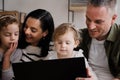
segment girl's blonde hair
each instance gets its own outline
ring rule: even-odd
[[[19,23],[15,16],[9,15],[4,15],[0,16],[0,29],[1,31],[3,27],[6,27],[10,24],[15,23],[19,25]]]
[[[79,40],[81,43],[82,39],[79,32],[72,23],[63,23],[59,25],[55,30],[53,34],[53,41],[56,41],[57,40],[59,36],[63,35],[69,31],[72,31],[74,36],[74,40]]]

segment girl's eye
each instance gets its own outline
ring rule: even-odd
[[[12,34],[8,33],[5,33],[5,36],[10,36]]]
[[[19,32],[15,33],[15,36],[18,36],[19,34]]]

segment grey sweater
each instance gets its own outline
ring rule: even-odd
[[[13,79],[11,78],[14,77],[14,72],[13,74],[12,65],[9,69],[5,70],[0,69],[2,70],[2,74],[1,72],[2,76],[2,79],[0,77],[0,80],[9,80]],[[20,61],[22,54],[22,50],[20,49],[16,49],[12,54],[10,59],[11,63],[13,63],[20,62]],[[3,53],[0,52],[0,63],[2,61]]]
[[[16,49],[11,56],[10,60],[12,64],[13,63],[24,62],[31,62],[31,59],[33,61],[37,61],[45,58],[41,57],[39,57],[41,50],[40,52],[41,48],[33,46],[28,46],[24,49]],[[13,70],[11,65],[11,67],[10,68],[6,70],[2,70],[2,80],[12,80],[12,79],[14,76]],[[0,61],[2,61],[3,53],[0,53]],[[26,54],[27,57],[25,57]],[[28,57],[30,58],[27,58]],[[1,80],[1,77],[0,79]]]

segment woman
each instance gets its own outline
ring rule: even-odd
[[[19,43],[18,47],[22,49],[23,49],[23,55],[21,60],[24,62],[29,61],[36,61],[41,59],[47,55],[48,53],[49,48],[49,44],[51,40],[52,35],[54,31],[54,24],[53,19],[51,15],[48,11],[41,9],[37,9],[31,12],[27,15],[23,24],[23,28],[22,26],[21,32],[22,34],[20,36]]]

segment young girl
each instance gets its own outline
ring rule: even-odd
[[[74,51],[74,47],[75,49],[80,42],[82,40],[79,34],[76,30],[72,24],[68,23],[64,23],[62,24],[56,28],[54,34],[53,32],[53,37],[54,47],[55,51],[49,51],[50,54],[47,54],[49,55],[45,58],[48,59],[46,58],[51,59],[64,58],[68,58],[75,57],[84,56],[82,54],[82,50],[79,50],[79,53],[78,51]],[[56,53],[51,53],[54,52]]]
[[[20,51],[22,50],[16,49],[17,47],[19,36],[19,23],[15,17],[10,15],[4,15],[0,17],[0,62],[2,63],[1,67],[0,71],[1,69],[1,73],[0,77],[1,75],[0,80],[2,77],[2,80],[10,80],[9,76],[13,76],[13,73],[12,68],[10,63],[18,62],[20,59],[22,54],[19,53],[23,53]]]
[[[81,49],[78,51],[74,51],[74,50],[79,44],[82,40],[78,32],[75,28],[74,25],[73,25],[70,23],[64,23],[60,25],[55,29],[55,30],[53,34],[53,38],[54,46],[55,51],[49,51],[49,53],[46,58],[46,60],[51,59],[60,59],[65,58],[80,57],[84,57],[82,53],[83,51]],[[94,75],[91,69],[88,64],[86,59],[85,58],[86,66],[86,67],[89,71],[89,75],[92,77],[89,79],[93,80],[97,80],[96,76]]]

